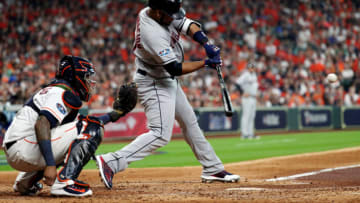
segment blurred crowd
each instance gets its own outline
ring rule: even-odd
[[[258,106],[286,106],[290,107],[332,105],[360,105],[360,69],[359,65],[360,37],[360,1],[354,0],[251,0],[184,0],[183,6],[187,12],[187,16],[201,23],[203,28],[212,42],[221,47],[223,62],[222,70],[235,107],[241,104],[241,96],[234,83],[250,61],[255,64],[259,83]],[[135,72],[134,57],[132,50],[137,13],[146,5],[145,1],[103,0],[81,0],[77,1],[65,0],[34,1],[29,0],[0,0],[0,103],[21,104],[39,88],[53,78],[59,59],[64,55],[70,54],[90,59],[96,67],[98,80],[96,91],[88,106],[92,108],[105,108],[111,105],[118,88],[122,83],[131,81]],[[220,89],[215,71],[204,69],[180,78],[184,89],[193,107],[221,106]],[[185,35],[182,39],[185,51],[185,60],[204,60],[206,56],[202,47]],[[326,79],[327,73],[337,73],[339,80],[335,83],[329,83]]]

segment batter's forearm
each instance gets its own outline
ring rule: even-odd
[[[204,67],[205,63],[204,61],[194,61],[192,62],[184,62],[182,65],[182,74],[185,74],[193,72]]]

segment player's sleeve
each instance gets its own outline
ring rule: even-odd
[[[188,35],[189,27],[190,29],[191,24],[195,24],[199,27],[201,28],[201,24],[198,22],[193,20],[186,17],[182,18],[184,19],[174,20],[172,23],[175,28],[184,35]]]
[[[81,100],[80,103],[78,102],[80,99],[73,99],[77,97],[70,92],[68,91],[54,91],[56,92],[51,92],[47,97],[47,98],[43,104],[40,108],[40,110],[39,114],[44,116],[49,120],[51,128],[55,127],[58,123],[61,123],[71,110],[72,109],[76,109],[81,107]]]
[[[149,33],[142,35],[142,43],[144,47],[149,53],[153,59],[157,64],[155,65],[165,65],[170,63],[174,61],[176,61],[176,56],[170,44],[170,36],[167,36],[165,33],[161,32],[152,32],[154,33]]]
[[[236,84],[237,84],[242,87],[245,82],[246,76],[245,72],[244,74],[243,74],[236,80]]]

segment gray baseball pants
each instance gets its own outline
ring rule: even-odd
[[[185,139],[191,148],[197,159],[203,167],[202,175],[212,175],[225,169],[222,163],[215,153],[212,147],[204,136],[198,124],[197,119],[192,107],[188,101],[177,79],[166,78],[156,80],[150,76],[145,76],[138,73],[135,77],[135,81],[138,85],[139,99],[144,107],[148,122],[149,131],[139,136],[129,144],[120,150],[102,155],[104,160],[115,173],[125,170],[131,162],[140,160],[151,154],[157,149],[167,144],[171,139],[173,127],[176,118],[181,128]]]

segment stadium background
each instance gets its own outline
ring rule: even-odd
[[[183,5],[187,12],[187,16],[199,21],[213,43],[221,47],[224,64],[223,71],[235,105],[239,105],[240,97],[233,84],[246,65],[248,59],[254,59],[259,77],[260,91],[258,98],[259,106],[276,106],[280,105],[289,107],[319,105],[355,105],[359,103],[357,95],[353,99],[346,99],[350,88],[355,86],[355,96],[359,91],[360,85],[359,76],[359,54],[360,42],[359,37],[360,1],[345,0],[313,1],[306,0],[288,1],[284,0],[266,1],[250,1],[200,0],[198,1],[184,1]],[[144,7],[143,1],[110,1],[100,0],[60,1],[2,0],[0,4],[0,66],[1,82],[0,103],[21,104],[38,88],[52,78],[60,57],[66,54],[78,55],[91,59],[96,66],[99,84],[95,95],[88,105],[92,108],[104,108],[111,105],[115,91],[121,83],[131,80],[134,73],[134,56],[131,52],[133,44],[133,35],[137,12]],[[185,90],[194,107],[221,106],[216,76],[213,71],[203,70],[182,78]],[[203,49],[196,43],[191,44],[191,39],[184,36],[185,60],[196,60],[206,58]],[[334,88],[329,87],[324,77],[329,72],[337,73],[341,83]]]
[[[213,43],[221,47],[224,64],[223,72],[235,108],[241,104],[241,97],[234,84],[249,60],[255,60],[260,89],[257,99],[259,108],[283,107],[287,110],[322,106],[341,107],[351,107],[359,105],[360,77],[359,60],[360,2],[352,0],[311,1],[307,0],[289,1],[284,0],[268,1],[248,1],[242,0],[230,1],[200,0],[198,1],[184,1],[183,5],[187,12],[187,16],[199,21]],[[132,51],[133,35],[137,12],[144,7],[144,1],[107,1],[103,0],[85,1],[37,1],[25,0],[19,1],[7,0],[0,2],[0,78],[0,106],[4,113],[1,117],[2,134],[18,107],[39,88],[53,78],[60,57],[67,54],[82,56],[91,59],[96,66],[98,83],[95,94],[83,108],[92,112],[104,112],[110,108],[116,91],[121,84],[132,80],[135,69]],[[194,108],[211,107],[222,109],[220,90],[215,72],[206,69],[181,77],[183,88]],[[200,60],[206,57],[202,47],[187,37],[182,37],[185,50],[185,60]],[[329,84],[324,77],[329,73],[335,73],[340,77],[336,84]],[[335,111],[336,116],[328,115],[336,120],[343,111]],[[290,115],[285,120],[291,121],[294,116]]]
[[[265,1],[259,0],[199,0],[195,1],[185,0],[183,5],[188,17],[198,20],[213,43],[221,47],[224,64],[223,71],[237,113],[234,120],[228,121],[222,114],[222,106],[218,81],[214,71],[204,70],[182,77],[183,88],[200,118],[200,123],[207,134],[239,133],[240,126],[237,119],[241,116],[241,98],[235,87],[234,82],[246,66],[248,60],[255,60],[260,86],[258,101],[260,124],[278,122],[279,128],[266,128],[270,131],[341,129],[360,125],[358,117],[360,100],[359,96],[360,86],[359,56],[360,42],[360,2],[355,0],[330,0],[324,1],[298,0],[294,1],[282,0]],[[91,101],[84,106],[84,112],[102,113],[110,108],[117,88],[124,82],[131,81],[135,70],[132,52],[133,35],[137,12],[144,7],[144,1],[104,0],[94,0],[64,1],[0,0],[0,109],[4,112],[0,116],[1,133],[5,132],[6,127],[16,111],[30,95],[53,77],[59,59],[66,54],[78,55],[89,58],[96,65],[98,83],[96,93]],[[247,162],[228,165],[228,168],[248,178],[239,185],[252,191],[232,192],[224,192],[225,185],[202,186],[198,184],[199,167],[174,169],[159,168],[154,175],[149,169],[140,170],[130,169],[121,175],[118,179],[116,192],[105,190],[93,171],[85,173],[85,177],[94,187],[97,192],[97,201],[118,202],[119,197],[131,202],[141,194],[139,201],[150,200],[146,193],[151,193],[153,201],[176,201],[180,199],[192,201],[209,201],[223,197],[225,201],[235,202],[241,199],[249,202],[270,200],[289,201],[359,201],[358,191],[359,179],[351,175],[351,184],[337,177],[331,179],[330,184],[311,182],[311,186],[300,183],[280,183],[275,186],[261,182],[266,178],[358,163],[358,147],[321,154],[313,156],[281,158],[255,162]],[[205,58],[204,49],[184,36],[185,60],[196,60]],[[12,200],[11,182],[15,177],[15,173],[4,173],[0,173],[0,198],[8,201]],[[337,73],[340,82],[329,84],[325,78],[328,73]],[[139,106],[130,116],[141,114],[143,108]],[[306,115],[310,115],[310,126],[306,126]],[[260,188],[275,189],[268,191]],[[130,135],[139,135],[132,131]],[[357,170],[350,174],[358,174]],[[18,198],[13,201],[25,199]]]

